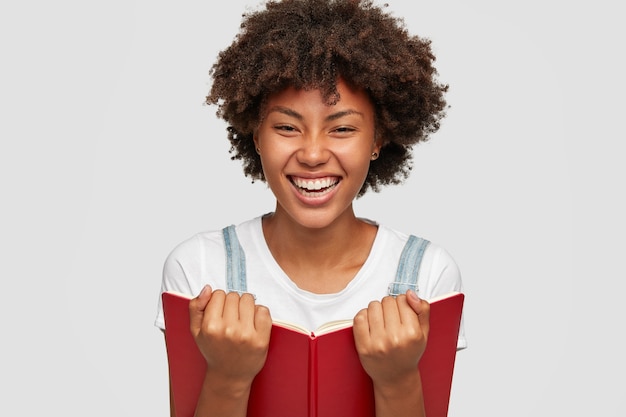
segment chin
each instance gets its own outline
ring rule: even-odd
[[[304,228],[315,230],[319,230],[327,228],[337,223],[343,218],[347,218],[345,215],[352,212],[349,210],[344,210],[339,213],[331,209],[326,209],[319,208],[311,210],[306,210],[306,212],[292,213],[291,219],[300,226]],[[351,216],[352,219],[355,216]]]

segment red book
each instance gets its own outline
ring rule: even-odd
[[[330,323],[313,332],[285,323],[274,322],[272,329],[268,354],[265,365],[253,382],[248,405],[248,417],[318,417],[375,416],[372,381],[362,368],[355,346],[352,331],[352,320]],[[427,417],[447,417],[460,321],[464,298],[463,293],[451,293],[431,300],[430,329],[427,347],[419,363],[426,413]],[[177,417],[193,417],[206,369],[206,364],[190,332],[188,305],[190,297],[172,292],[165,292],[162,296],[166,328],[165,333],[169,368],[173,399]]]

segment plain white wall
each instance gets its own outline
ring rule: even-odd
[[[73,416],[167,416],[167,363],[162,335],[153,325],[162,264],[172,247],[195,232],[239,222],[273,208],[273,200],[264,185],[244,179],[239,162],[230,161],[223,123],[214,117],[214,109],[201,105],[209,87],[208,71],[218,51],[229,44],[237,30],[242,12],[256,1],[73,1],[11,3],[0,6],[1,75],[0,80],[0,147],[2,293],[0,361],[3,413],[20,416],[62,413]],[[466,327],[470,348],[458,355],[449,416],[622,416],[625,403],[618,382],[625,372],[621,298],[625,226],[623,129],[618,124],[624,113],[623,26],[614,2],[526,1],[422,2],[390,0],[390,10],[404,18],[411,32],[432,39],[441,80],[450,84],[449,115],[432,141],[416,148],[414,172],[406,184],[366,196],[355,204],[359,214],[436,241],[452,253],[462,269],[467,294]]]

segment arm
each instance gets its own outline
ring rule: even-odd
[[[357,314],[354,321],[354,332],[356,345],[362,365],[373,381],[377,417],[425,417],[421,379],[418,368],[419,360],[425,350],[429,327],[429,304],[411,291],[397,298],[386,297],[380,302],[372,302],[368,307]]]
[[[215,416],[246,417],[250,389],[253,379],[262,368],[266,358],[271,328],[271,319],[268,309],[262,306],[255,305],[253,297],[249,294],[240,296],[236,293],[227,294],[220,290],[213,292],[207,285],[198,296],[190,302],[190,312],[191,332],[207,363],[207,370],[196,409],[195,417]]]

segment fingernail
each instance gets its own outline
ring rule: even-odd
[[[420,300],[417,294],[414,290],[410,289],[408,291],[410,297],[414,299],[419,301]]]

